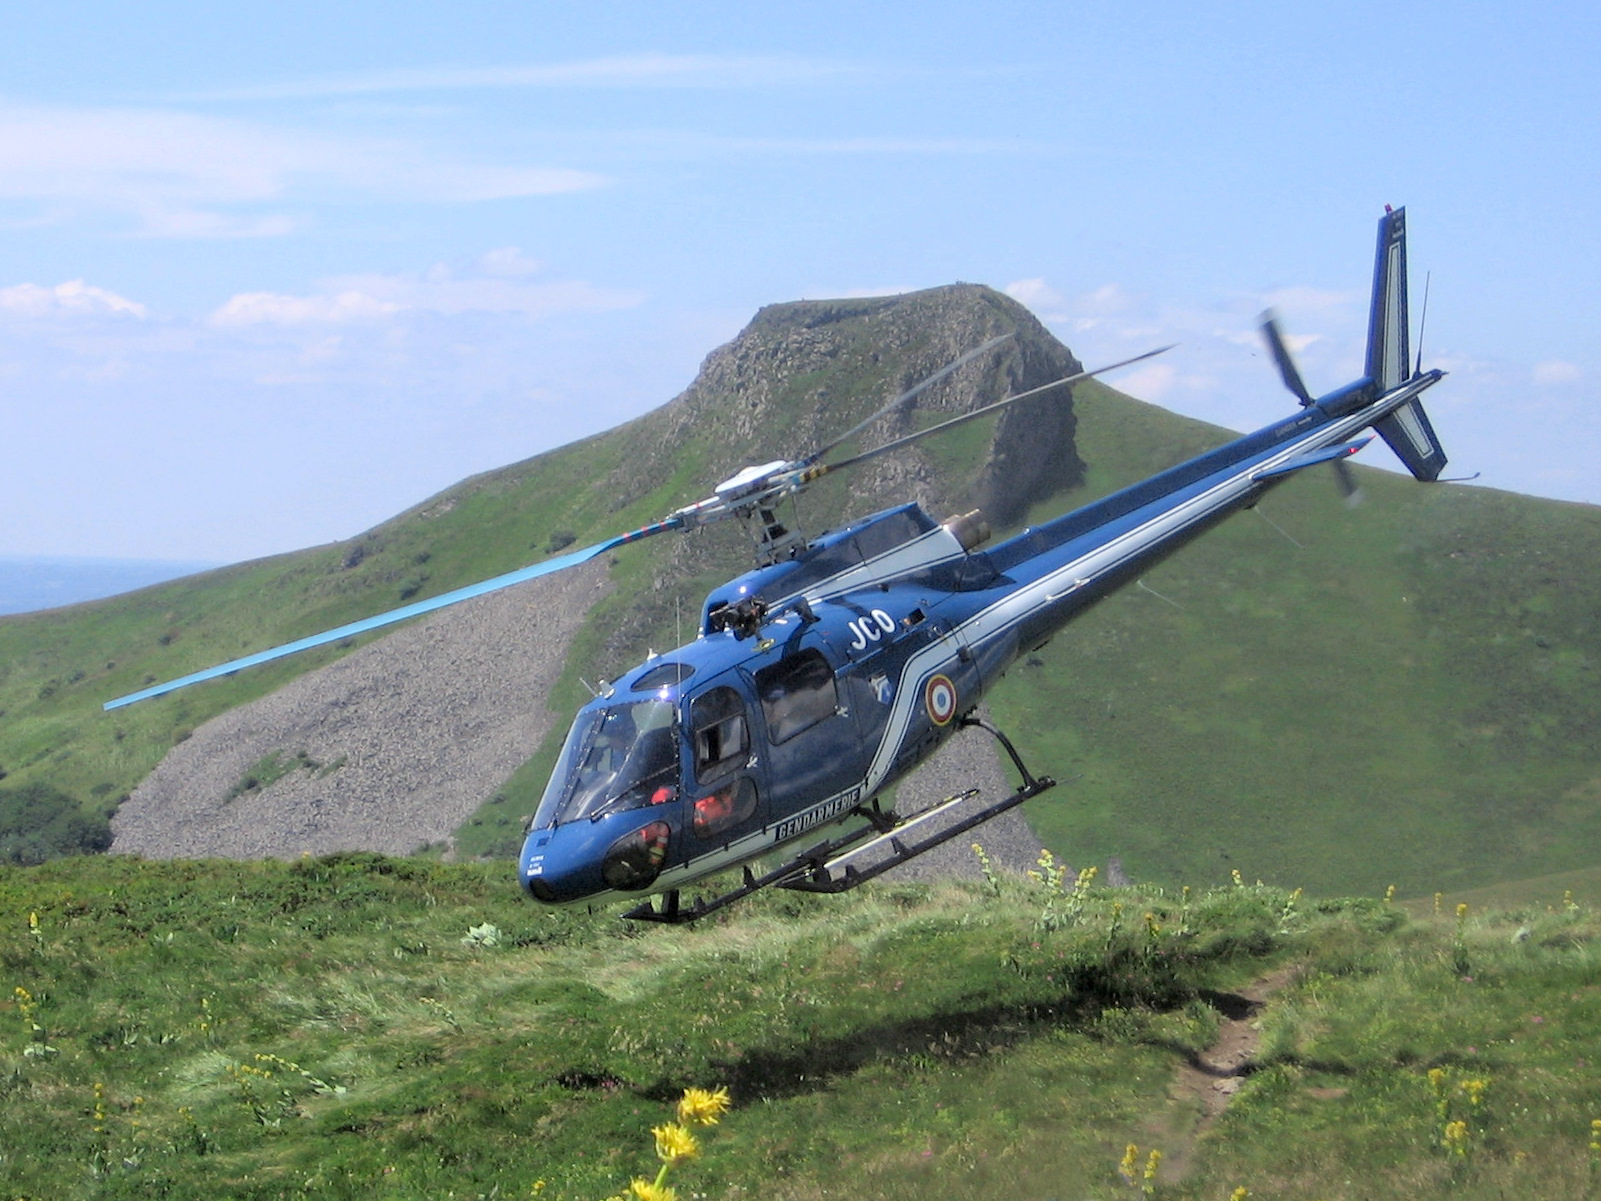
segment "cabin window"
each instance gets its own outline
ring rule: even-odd
[[[741,824],[753,815],[757,806],[757,793],[754,783],[747,777],[742,776],[729,781],[713,792],[696,800],[693,807],[693,831],[697,838],[710,839]]]
[[[696,669],[692,664],[680,662],[673,662],[657,665],[646,672],[635,681],[630,690],[637,692],[648,692],[667,687],[676,687],[692,676]]]
[[[838,705],[833,672],[825,658],[815,649],[802,651],[756,673],[756,683],[770,737],[774,744],[782,743],[834,714]]]
[[[743,701],[735,689],[725,686],[713,688],[695,699],[691,705],[691,723],[695,760],[695,775],[702,781],[718,776],[745,762],[749,752],[748,725]]]
[[[677,798],[678,750],[675,706],[659,700],[620,704],[601,710],[585,710],[575,720],[535,818],[535,827],[600,817],[612,812],[666,803]]]

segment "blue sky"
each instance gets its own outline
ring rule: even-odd
[[[957,3],[800,3],[765,7],[707,4],[10,4],[0,59],[0,396],[9,452],[0,481],[0,553],[237,560],[350,536],[461,478],[613,425],[675,396],[707,353],[769,302],[983,281],[1023,299],[1088,364],[1178,340],[1166,358],[1115,381],[1144,398],[1243,430],[1274,420],[1290,403],[1253,331],[1261,308],[1276,304],[1314,392],[1358,375],[1374,225],[1385,202],[1409,207],[1415,326],[1425,271],[1432,273],[1425,358],[1453,373],[1428,399],[1453,467],[1495,487],[1601,503],[1598,314],[1601,19],[1592,6]],[[1363,461],[1394,463],[1377,443]]]

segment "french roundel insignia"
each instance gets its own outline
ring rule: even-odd
[[[925,685],[925,706],[932,721],[938,726],[946,726],[955,716],[957,705],[957,690],[952,681],[944,675],[935,675]]]

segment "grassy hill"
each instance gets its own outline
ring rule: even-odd
[[[1594,618],[1601,587],[1601,509],[1475,488],[1428,486],[1378,470],[1357,468],[1366,502],[1348,510],[1326,473],[1303,473],[1267,497],[1259,514],[1241,514],[1072,626],[998,692],[995,709],[1037,761],[1077,782],[1031,806],[1031,818],[1053,848],[1081,863],[1117,854],[1137,879],[1218,881],[1232,868],[1320,891],[1379,891],[1394,883],[1408,896],[1592,866],[1601,860],[1601,630]],[[1221,433],[1089,384],[1076,392],[1080,452],[1090,466],[1087,495],[1107,490],[1220,440]]]
[[[1029,807],[1041,838],[1074,865],[1118,856],[1135,878],[1162,885],[1222,883],[1231,871],[1320,891],[1421,895],[1591,867],[1601,860],[1601,632],[1593,618],[1601,586],[1601,510],[1483,490],[1433,486],[1359,468],[1368,500],[1348,511],[1325,473],[1303,473],[1270,495],[1258,514],[1241,514],[1069,628],[994,693],[994,709],[1035,767],[1068,782]],[[994,330],[1019,334],[997,368],[933,397],[905,423],[920,425],[1071,359],[1023,310],[986,289],[952,288],[891,300],[772,306],[735,343],[712,356],[696,385],[674,403],[612,432],[464,482],[359,538],[53,613],[0,619],[0,790],[45,785],[101,817],[200,722],[332,660],[333,647],[105,716],[98,705],[109,696],[499,572],[659,517],[741,466],[814,445]],[[946,512],[978,500],[1022,520],[1054,515],[1229,437],[1091,383],[1077,388],[1072,414],[1020,413],[989,430],[983,422],[808,496],[804,513],[815,528],[915,495]],[[644,543],[612,558],[613,593],[593,611],[549,704],[568,713],[586,696],[579,678],[611,675],[691,626],[705,590],[747,564],[738,530],[720,529],[685,539]],[[560,732],[457,835],[463,854],[508,854],[516,838],[498,816],[531,811]],[[1032,445],[1058,448],[1065,470],[1009,492],[998,486]]]
[[[14,1197],[312,1198],[521,1197],[560,1201],[606,1198],[659,1171],[651,1136],[686,1087],[728,1089],[733,1109],[699,1134],[702,1155],[669,1171],[680,1198],[1147,1198],[1219,1201],[1245,1188],[1253,1198],[1585,1198],[1601,1192],[1601,1094],[1593,1064],[1601,1019],[1596,909],[1556,893],[1518,911],[1458,913],[1451,893],[1412,917],[1383,899],[1319,900],[1242,878],[1214,890],[1053,888],[1047,879],[867,889],[843,898],[771,895],[696,928],[632,930],[615,917],[554,913],[523,903],[501,867],[351,855],[291,862],[151,864],[119,858],[69,859],[0,875],[0,1188]],[[1223,1062],[1218,1043],[1246,1037]]]

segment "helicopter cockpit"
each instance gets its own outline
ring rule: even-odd
[[[570,731],[535,816],[533,829],[600,817],[609,813],[667,803],[677,798],[679,763],[676,706],[668,701],[655,699],[624,703],[581,712]]]

